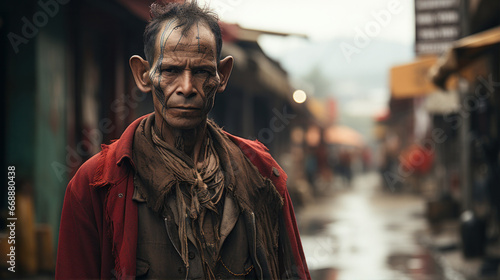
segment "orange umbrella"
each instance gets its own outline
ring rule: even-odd
[[[364,147],[364,142],[363,137],[360,133],[350,127],[337,125],[336,126],[332,126],[328,128],[325,132],[325,142],[329,144],[340,144],[349,146],[360,147]]]

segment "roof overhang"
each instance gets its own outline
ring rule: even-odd
[[[428,95],[439,90],[432,82],[428,74],[429,70],[439,59],[435,56],[425,56],[427,57],[422,57],[410,63],[395,66],[390,69],[390,88],[392,97],[398,99],[419,97]]]
[[[447,88],[446,83],[450,76],[454,73],[458,73],[468,66],[493,46],[500,44],[500,26],[499,26],[461,39],[455,42],[445,55],[440,58],[430,70],[429,73],[432,78],[433,83],[441,88],[445,89]]]

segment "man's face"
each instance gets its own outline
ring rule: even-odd
[[[201,23],[195,23],[189,31],[182,36],[181,28],[175,28],[176,21],[167,21],[158,34],[154,62],[150,70],[149,75],[153,85],[153,96],[155,111],[161,116],[168,126],[177,129],[193,129],[206,120],[209,112],[213,106],[216,92],[220,84],[220,79],[217,67],[216,46],[214,36],[208,27]]]

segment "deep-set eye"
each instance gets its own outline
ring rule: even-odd
[[[161,73],[169,74],[173,74],[178,73],[181,71],[177,68],[173,67],[169,67],[167,68],[161,69]]]
[[[212,75],[212,71],[211,71],[207,69],[195,69],[193,72],[194,75]]]

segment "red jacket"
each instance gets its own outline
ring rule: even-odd
[[[132,199],[134,189],[133,180],[135,167],[132,161],[132,145],[135,132],[143,116],[130,125],[116,142],[109,145],[102,145],[102,151],[82,165],[68,185],[64,201],[60,227],[56,272],[56,279],[109,279],[115,277],[119,279],[134,279],[136,270],[137,222],[137,206]],[[301,279],[310,279],[296,223],[294,212],[286,185],[287,176],[267,151],[266,147],[258,141],[251,141],[225,133],[235,143],[258,169],[261,174],[271,180],[284,200],[283,213],[286,230],[290,240],[298,274]]]

